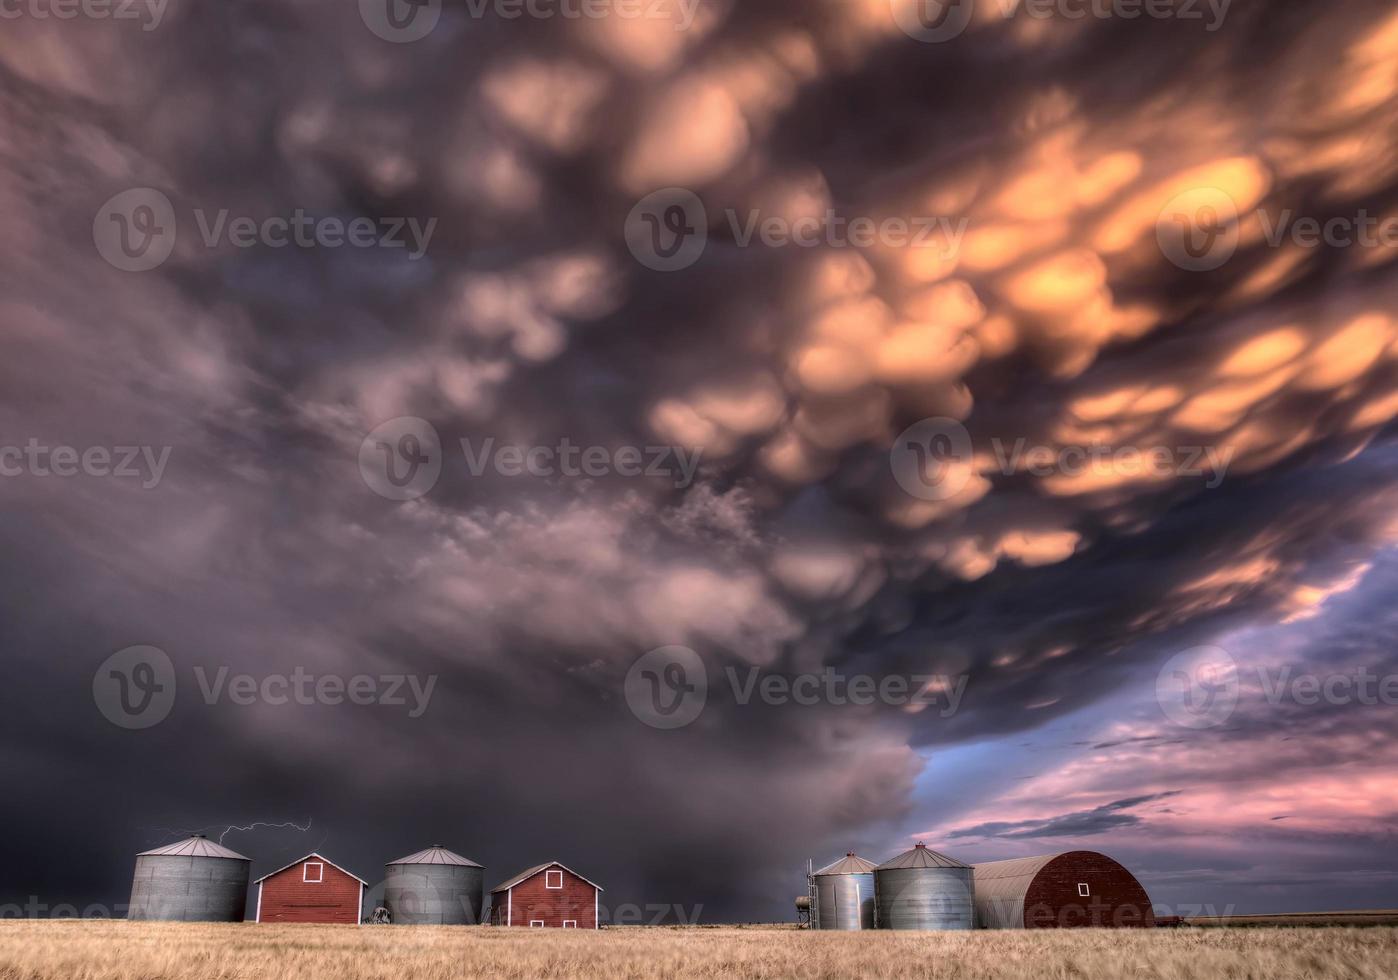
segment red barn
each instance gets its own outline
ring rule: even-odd
[[[980,928],[1003,928],[1152,927],[1156,925],[1152,904],[1143,886],[1124,866],[1100,852],[1081,850],[974,865],[974,898]]]
[[[359,924],[366,882],[315,852],[257,880],[258,891],[256,921],[276,923]]]
[[[601,887],[556,861],[532,867],[497,886],[491,891],[491,924],[504,926],[597,929]]]

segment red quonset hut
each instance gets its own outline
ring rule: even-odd
[[[597,929],[601,887],[556,861],[535,866],[505,881],[491,890],[492,906],[490,920],[493,925],[527,927]]]
[[[986,928],[1154,927],[1155,921],[1149,897],[1140,882],[1122,865],[1100,852],[1081,850],[974,865],[974,886],[977,926]]]
[[[272,923],[360,924],[363,896],[367,883],[317,853],[313,853],[257,880],[258,891],[256,921]]]

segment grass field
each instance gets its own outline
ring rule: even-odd
[[[1210,927],[1235,927],[1277,926],[1300,927],[1364,926],[1398,926],[1398,910],[1362,910],[1339,912],[1301,913],[1285,913],[1215,916],[1193,916],[1188,919],[1188,925]]]
[[[221,925],[109,921],[0,921],[0,980],[380,980],[443,980],[466,977],[533,978],[786,978],[1021,978],[1037,980],[1186,980],[1278,980],[1334,977],[1390,980],[1398,975],[1398,928],[1100,930],[943,933],[821,933],[782,928],[636,928],[583,932],[509,930],[496,928]]]

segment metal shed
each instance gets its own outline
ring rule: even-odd
[[[1078,850],[974,865],[976,918],[980,928],[1154,927],[1155,922],[1150,900],[1143,886],[1124,866],[1100,852]]]

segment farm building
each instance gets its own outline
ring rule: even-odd
[[[1149,897],[1140,882],[1122,865],[1102,853],[1081,850],[974,865],[976,921],[983,928],[1153,927],[1155,923]]]
[[[185,840],[137,854],[128,914],[131,920],[152,920],[240,922],[244,919],[251,860],[198,834]]]
[[[316,853],[312,853],[257,880],[258,887],[256,921],[276,923],[360,924],[363,894],[368,883]]]
[[[492,925],[528,927],[597,929],[601,887],[558,862],[554,861],[530,868],[491,889],[491,921]]]
[[[973,872],[970,866],[917,843],[915,847],[877,866],[874,870],[876,926],[880,929],[909,930],[956,930],[974,928],[974,891]]]
[[[481,922],[484,868],[478,864],[439,845],[434,845],[424,850],[392,861],[385,866],[384,902],[393,924],[421,924],[474,925]]]
[[[809,909],[812,928],[823,930],[858,930],[875,928],[874,864],[849,851],[844,858],[813,872],[810,879]]]

